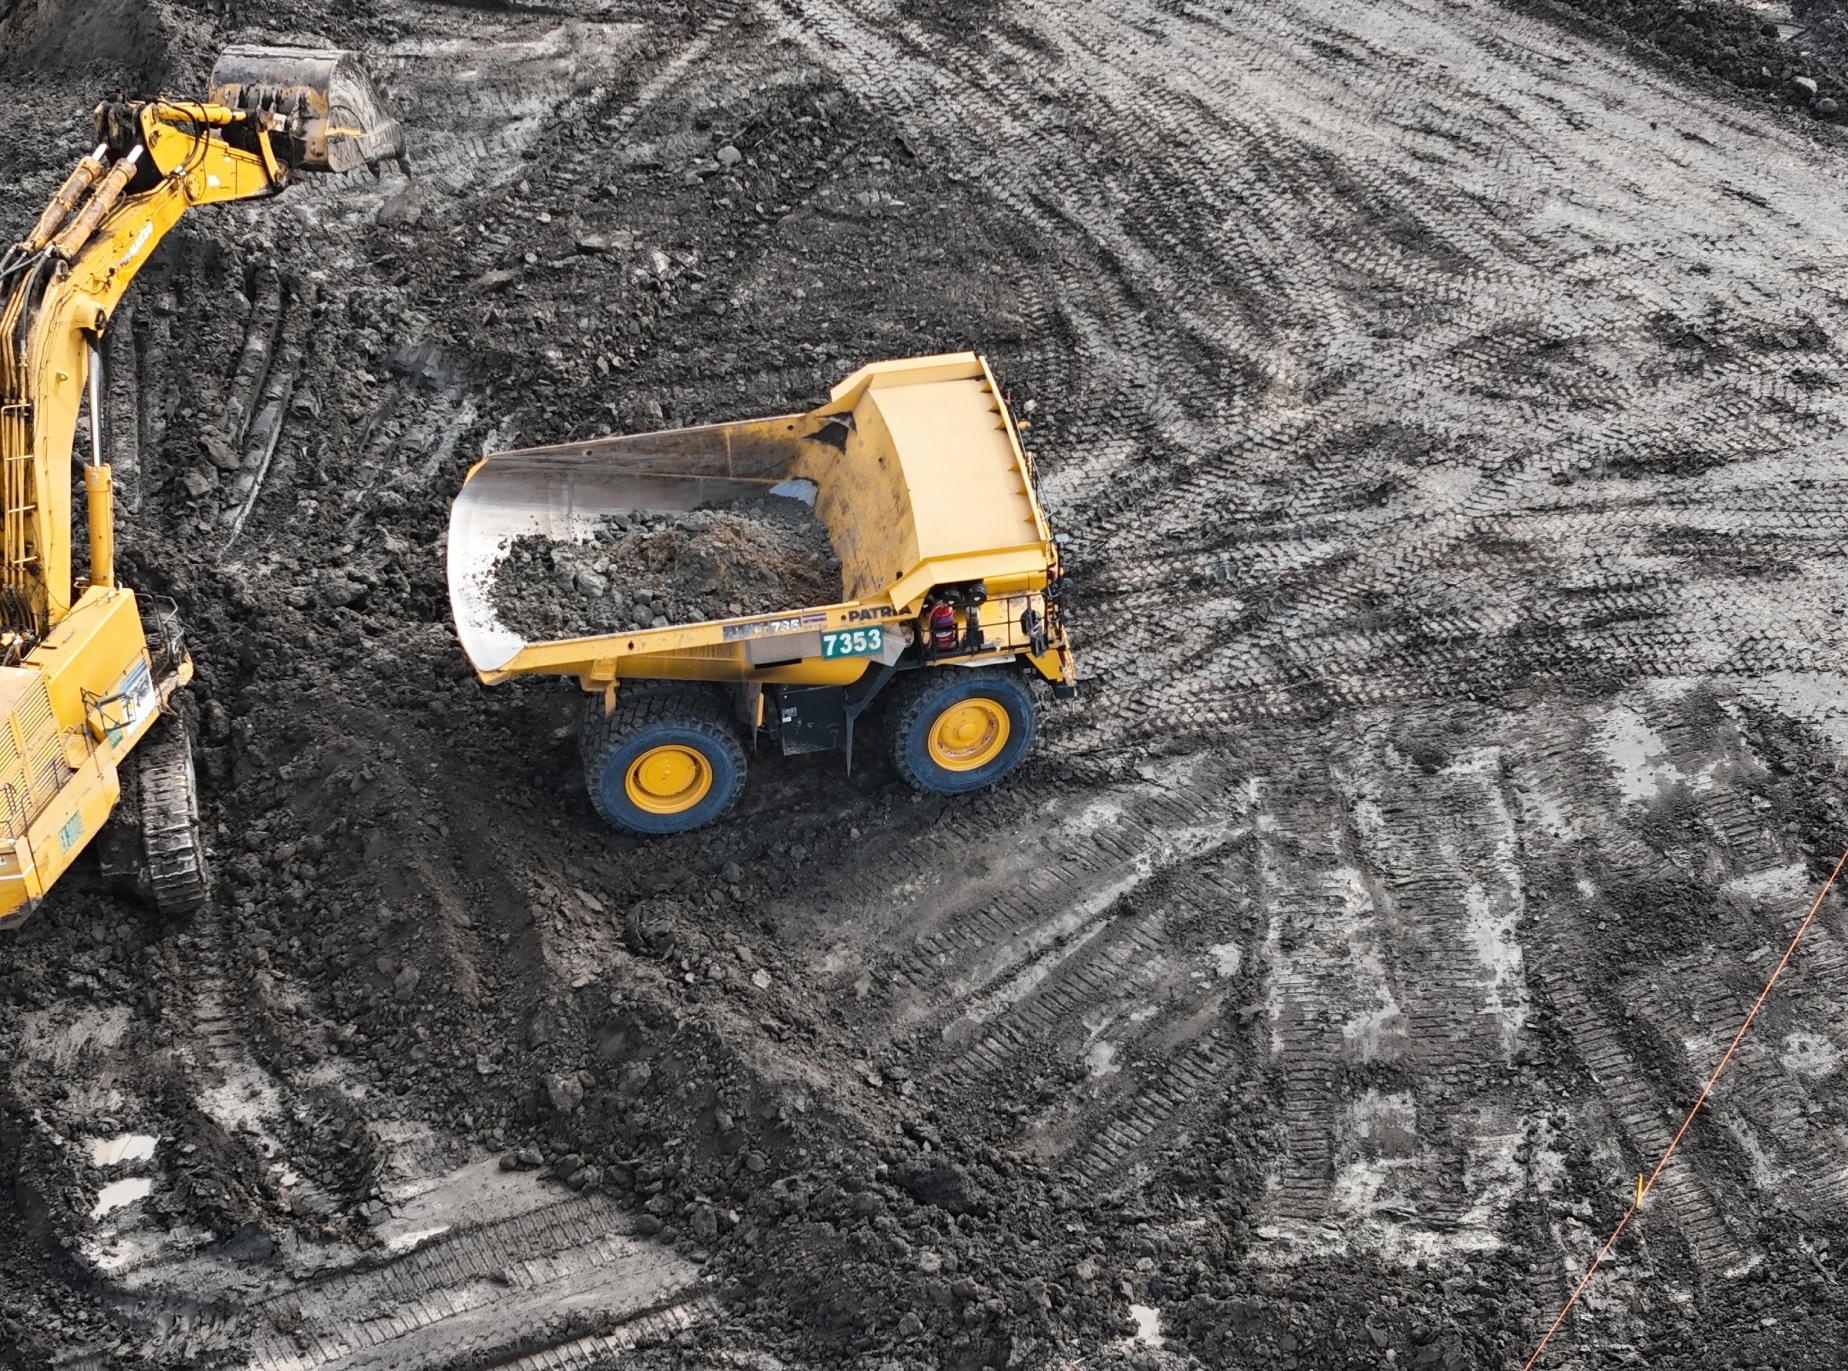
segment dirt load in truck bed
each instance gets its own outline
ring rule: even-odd
[[[633,628],[661,627],[838,602],[844,597],[839,564],[825,526],[805,502],[783,496],[766,496],[716,509],[671,513],[639,510],[605,520],[590,541],[556,541],[530,534],[512,540],[493,574],[492,601],[503,623],[530,641],[584,636]]]

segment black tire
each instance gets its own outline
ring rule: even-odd
[[[642,691],[621,690],[615,712],[605,716],[601,698],[592,695],[580,739],[587,791],[597,813],[612,826],[649,837],[684,832],[717,822],[735,805],[746,778],[745,752],[727,708],[715,694],[696,686],[650,684]],[[639,765],[652,753],[671,776],[688,769],[692,778],[681,792],[661,791],[655,804],[648,804],[648,771]]]
[[[914,788],[929,793],[951,795],[968,793],[994,784],[1015,769],[1029,753],[1037,733],[1037,709],[1030,691],[1016,673],[1006,669],[942,667],[911,672],[900,682],[889,715],[892,758],[898,771]],[[945,746],[943,736],[935,733],[941,721],[948,728],[958,707],[985,701],[989,718],[981,720],[982,710],[972,711],[979,724],[994,732],[976,730],[962,747]]]

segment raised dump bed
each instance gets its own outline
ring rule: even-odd
[[[1036,497],[1030,461],[984,359],[965,353],[869,364],[837,385],[827,403],[805,413],[493,454],[472,469],[451,511],[448,583],[461,646],[485,683],[530,673],[568,674],[595,697],[584,735],[587,782],[599,812],[639,832],[674,832],[715,820],[735,799],[744,775],[744,738],[760,729],[792,752],[852,746],[854,721],[883,690],[899,694],[890,713],[895,763],[915,786],[951,794],[995,782],[1023,759],[1036,729],[1035,677],[1068,695],[1076,679],[1057,604],[1064,585],[1056,546]],[[751,613],[744,597],[788,586],[833,586],[840,589],[821,602],[793,601]]]

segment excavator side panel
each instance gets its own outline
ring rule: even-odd
[[[160,682],[154,678],[135,598],[129,591],[92,588],[19,667],[0,668],[0,916],[31,907],[69,866],[106,822],[119,796],[118,763],[157,720],[161,703],[188,673],[183,670]]]
[[[49,807],[32,824],[27,833],[25,846],[33,861],[33,877],[45,892],[60,878],[104,826],[120,798],[120,781],[115,759],[108,750],[99,748],[89,753],[73,771],[70,778]]]
[[[151,724],[160,704],[148,657],[145,634],[133,592],[94,588],[87,590],[77,605],[26,658],[26,664],[45,673],[52,705],[64,730],[86,729],[95,740],[125,752]]]
[[[0,668],[0,917],[32,907],[105,822],[120,792],[113,756],[62,728],[51,704],[48,675],[30,667]]]

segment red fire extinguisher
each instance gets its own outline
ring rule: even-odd
[[[957,633],[954,608],[947,602],[939,600],[932,605],[928,613],[928,625],[931,647],[934,652],[944,652],[953,651],[957,644]]]

